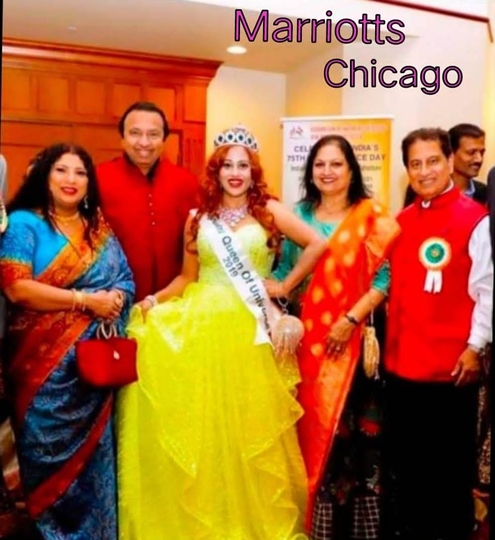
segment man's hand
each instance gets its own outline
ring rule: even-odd
[[[456,379],[455,386],[463,386],[467,384],[475,382],[479,378],[481,366],[479,353],[468,347],[467,347],[460,356],[454,370],[451,375]]]

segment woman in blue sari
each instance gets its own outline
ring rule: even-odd
[[[9,225],[4,235],[0,252],[0,285],[9,302],[5,356],[21,476],[27,507],[43,537],[48,540],[115,540],[117,536],[115,458],[112,417],[114,396],[111,390],[91,387],[78,377],[75,359],[75,342],[94,338],[100,321],[113,321],[122,333],[134,293],[132,275],[120,245],[101,215],[94,168],[91,158],[82,148],[58,143],[42,152],[9,207]]]

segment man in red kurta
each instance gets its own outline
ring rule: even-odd
[[[163,111],[154,104],[146,102],[139,102],[130,106],[120,119],[119,126],[124,152],[122,156],[96,166],[103,213],[121,243],[133,273],[136,284],[136,301],[140,301],[166,286],[181,271],[183,247],[183,231],[189,211],[196,206],[198,183],[197,178],[185,169],[173,164],[162,156],[164,144],[170,131]]]
[[[402,143],[403,157],[412,188],[419,197],[397,216],[402,231],[390,257],[391,285],[389,295],[389,315],[384,366],[387,374],[384,431],[386,446],[385,466],[388,470],[388,522],[389,530],[385,539],[398,538],[405,540],[468,540],[472,532],[474,513],[472,494],[476,460],[476,429],[477,383],[480,370],[480,352],[492,338],[493,270],[487,210],[464,195],[452,180],[453,161],[448,133],[439,129],[420,129],[409,134]]]

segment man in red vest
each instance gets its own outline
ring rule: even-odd
[[[103,213],[121,243],[133,273],[136,286],[136,301],[140,301],[147,296],[164,287],[181,272],[183,245],[183,231],[189,211],[196,206],[198,183],[196,177],[183,168],[173,164],[162,155],[169,128],[165,115],[154,103],[138,102],[130,106],[120,119],[118,128],[122,137],[123,155],[97,166],[97,175]]]
[[[452,180],[453,160],[448,132],[438,129],[420,129],[409,133],[402,142],[402,155],[412,188],[419,197],[397,217],[402,231],[390,259],[391,279],[388,328],[384,367],[387,376],[384,425],[386,485],[386,537],[413,540],[468,540],[474,525],[472,489],[475,480],[477,391],[480,368],[480,352],[492,338],[493,268],[488,216],[485,208],[464,195]]]

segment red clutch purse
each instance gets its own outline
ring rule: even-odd
[[[76,363],[80,378],[90,385],[98,387],[122,387],[138,380],[136,361],[137,357],[137,341],[132,338],[119,337],[115,326],[111,325],[109,330],[106,329],[105,323],[101,323],[97,330],[96,339],[75,342]]]

